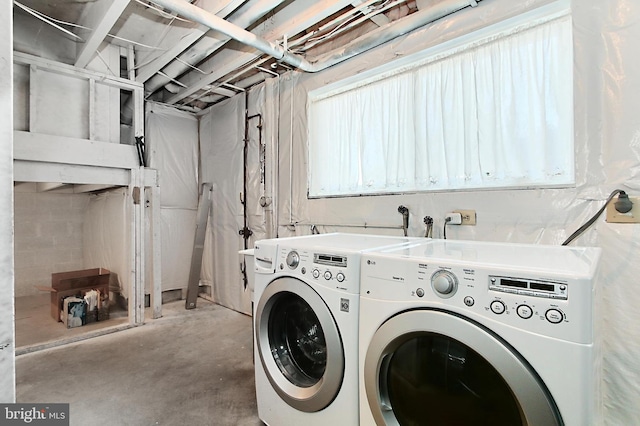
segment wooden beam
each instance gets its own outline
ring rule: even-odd
[[[291,2],[274,17],[279,22],[272,23],[261,31],[254,31],[267,40],[274,40],[283,35],[293,36],[307,29],[317,23],[339,11],[345,7],[350,6],[353,0],[325,0],[313,2],[311,6],[306,2]],[[262,55],[261,53],[234,53],[233,57],[221,61],[213,60],[204,71],[210,73],[186,84],[190,86],[164,101],[168,104],[174,104],[183,99],[190,96],[247,63]]]
[[[38,182],[36,185],[36,191],[39,192],[46,192],[62,188],[67,186],[68,185],[64,183],[50,182]]]
[[[126,8],[130,0],[99,0],[88,4],[85,8],[85,13],[81,18],[81,24],[85,26],[93,29],[84,43],[78,43],[78,50],[75,63],[75,66],[79,68],[85,68],[95,54],[98,48],[107,36],[109,32]]]
[[[177,57],[207,33],[210,29],[204,25],[199,25],[188,32],[186,36],[181,39],[179,43],[172,45],[170,48],[147,64],[140,67],[136,77],[136,81],[144,83]],[[244,2],[241,0],[225,0],[218,2],[214,7],[208,6],[207,10],[214,14],[224,18],[230,14]],[[143,58],[141,62],[145,62],[148,58]]]
[[[114,185],[110,184],[81,184],[79,185],[74,185],[73,192],[77,194],[82,193],[94,192],[114,188]]]
[[[14,131],[14,159],[39,162],[57,163],[128,169],[137,168],[139,162],[135,146],[103,142],[97,142],[83,139],[79,139],[20,131]],[[53,182],[57,180],[44,180]]]
[[[380,27],[390,23],[389,19],[384,15],[383,14],[379,14],[371,17],[369,19],[373,22]],[[351,4],[355,7],[359,6],[360,5],[365,1],[362,0],[353,0]],[[366,14],[366,9],[365,12]]]
[[[14,52],[13,57],[13,63],[23,65],[35,65],[38,69],[87,79],[94,78],[98,83],[133,91],[138,90],[143,90],[143,85],[137,82],[85,69],[73,67],[73,66],[23,53],[18,52]]]
[[[128,186],[130,179],[130,171],[123,169],[63,164],[55,163],[47,163],[18,160],[14,160],[14,182],[58,182],[70,184],[109,184],[113,186]]]

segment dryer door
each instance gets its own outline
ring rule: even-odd
[[[436,310],[417,310],[403,313],[391,318],[377,330],[367,350],[364,368],[364,378],[367,400],[378,425],[488,425],[495,426],[536,425],[558,426],[563,424],[556,406],[543,383],[527,362],[500,338],[484,327],[460,316]]]
[[[318,293],[305,283],[293,278],[283,277],[275,280],[266,287],[257,305],[255,323],[256,342],[261,362],[272,387],[287,404],[301,411],[312,412],[321,410],[331,403],[340,390],[344,373],[344,353],[342,341],[335,321],[329,309]]]

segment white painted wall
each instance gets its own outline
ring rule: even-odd
[[[36,184],[22,184],[15,188],[14,202],[15,242],[15,297],[26,296],[42,293],[34,286],[51,286],[51,273],[83,269],[83,233],[85,212],[88,208],[91,195],[85,194],[46,192],[36,192]]]
[[[15,402],[15,381],[14,286],[13,255],[13,165],[12,156],[13,150],[12,85],[12,46],[13,42],[12,27],[12,2],[1,2],[0,7],[0,203],[3,207],[0,211],[0,402],[7,403]]]

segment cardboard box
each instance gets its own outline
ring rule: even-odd
[[[61,321],[62,319],[60,314],[63,309],[63,300],[71,296],[81,297],[88,291],[95,289],[100,291],[103,299],[101,303],[108,308],[110,271],[104,268],[95,268],[83,270],[55,273],[52,274],[52,283],[50,288],[39,288],[51,292],[51,315],[55,321]]]

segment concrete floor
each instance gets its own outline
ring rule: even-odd
[[[163,317],[141,326],[72,343],[20,355],[16,357],[17,403],[70,403],[70,425],[247,425],[262,425],[257,416],[252,353],[252,322],[250,317],[200,299],[196,310],[184,310],[184,300],[163,305]]]
[[[42,293],[37,295],[19,297],[15,298],[15,314],[16,350],[18,354],[35,351],[84,339],[88,337],[104,334],[127,327],[129,323],[126,310],[119,309],[117,305],[111,306],[109,320],[96,322],[79,327],[68,329],[61,322],[57,322],[50,315],[50,293]]]

